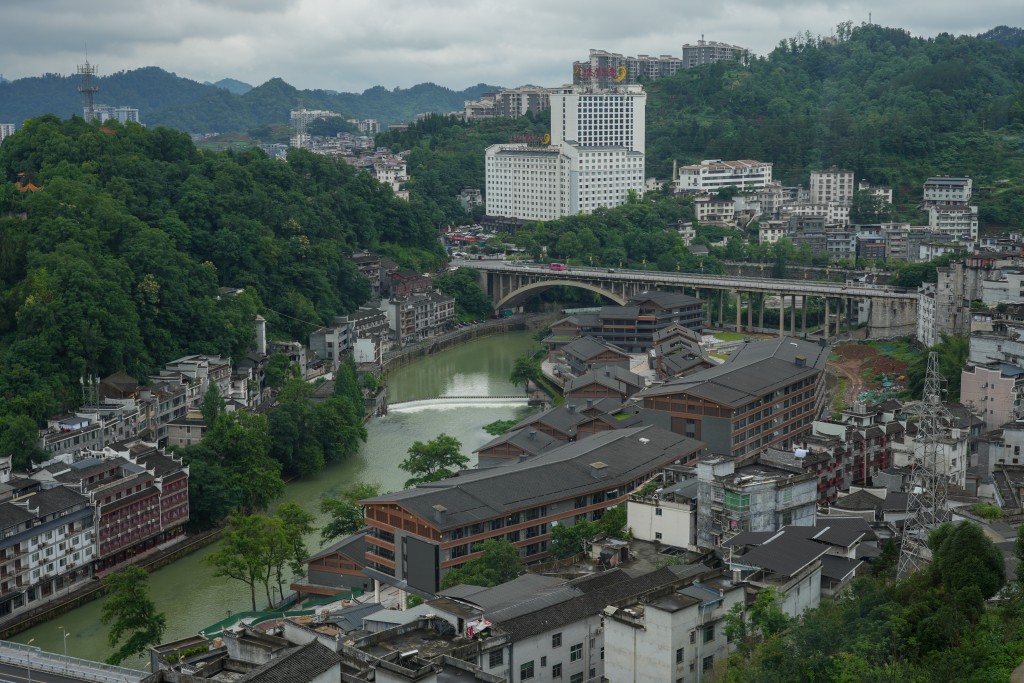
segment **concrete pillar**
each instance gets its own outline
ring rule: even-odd
[[[806,335],[807,323],[807,297],[805,294],[802,298],[802,316],[801,331],[804,336]]]
[[[829,326],[830,322],[829,320],[830,312],[829,301],[827,297],[825,297],[824,302],[824,320],[825,322],[823,330],[824,332],[824,336],[826,340],[829,338]]]
[[[748,302],[747,311],[747,325],[748,333],[753,333],[753,316],[754,296],[754,292],[748,292],[747,297]]]
[[[736,314],[736,322],[735,329],[737,333],[741,333],[742,330],[741,325],[742,301],[741,293],[738,290],[735,294]]]
[[[400,611],[407,611],[407,593],[403,590],[399,588]]]
[[[712,299],[710,294],[706,297],[706,301],[705,305],[707,310],[707,326],[710,327],[712,323]]]
[[[779,299],[780,303],[779,308],[779,336],[781,337],[785,336],[784,324],[785,316],[785,299],[784,295],[780,295]]]
[[[380,581],[374,578],[374,601],[379,604],[380,602]]]
[[[790,335],[795,337],[795,328],[796,306],[796,295],[791,295],[790,322]]]
[[[759,296],[760,303],[759,310],[758,327],[759,331],[763,331],[764,327],[764,308],[765,296],[762,292]]]
[[[723,328],[723,322],[724,300],[724,289],[720,290],[718,313],[718,326],[720,329]]]

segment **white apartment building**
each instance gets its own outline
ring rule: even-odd
[[[486,191],[486,215],[528,220],[551,220],[561,216],[588,213],[599,207],[613,207],[625,203],[631,191],[642,196],[645,186],[644,163],[644,117],[646,96],[641,87],[628,85],[606,90],[568,86],[551,91],[551,140],[548,146],[521,144],[492,145],[485,153]]]
[[[139,113],[138,109],[125,106],[115,106],[102,104],[98,104],[93,107],[93,119],[102,122],[109,120],[115,120],[124,125],[129,122],[140,123]]]
[[[939,474],[945,475],[948,483],[962,488],[965,486],[969,452],[969,431],[954,428],[940,438],[935,455],[935,468]],[[893,467],[909,467],[921,463],[926,455],[923,442],[908,437],[901,442],[895,440],[892,444]]]
[[[968,243],[976,242],[978,238],[979,223],[978,218],[978,207],[958,204],[935,204],[928,207],[929,219],[929,226],[933,231],[940,232],[959,242]]]
[[[810,203],[815,204],[844,203],[849,204],[852,200],[854,189],[854,171],[845,170],[832,167],[825,170],[812,171],[810,175]]]
[[[14,134],[17,126],[13,123],[0,123],[0,143],[6,138]]]
[[[734,186],[740,189],[757,189],[767,187],[772,181],[772,163],[746,159],[733,161],[703,160],[699,164],[683,166],[679,168],[675,187],[676,191],[715,191],[727,187]]]
[[[923,202],[925,206],[938,205],[952,205],[967,206],[972,196],[972,179],[965,177],[951,177],[941,176],[928,178],[923,185]]]
[[[861,192],[869,192],[874,196],[881,199],[888,204],[892,204],[893,198],[893,192],[891,187],[883,186],[873,186],[865,180],[861,180],[858,185],[857,190]]]
[[[326,110],[310,110],[304,109],[290,110],[290,123],[293,128],[303,127],[318,119],[324,119],[342,116],[339,113]]]
[[[765,221],[758,224],[758,242],[761,244],[771,244],[777,242],[781,239],[787,237],[789,230],[789,225],[788,221]]]

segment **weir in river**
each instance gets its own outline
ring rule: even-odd
[[[378,481],[385,490],[399,490],[409,475],[398,468],[413,440],[426,441],[444,432],[461,440],[466,455],[493,437],[481,428],[495,420],[525,417],[529,412],[522,386],[513,386],[508,380],[516,357],[539,346],[531,332],[516,332],[480,338],[412,362],[392,372],[387,385],[392,403],[414,403],[412,409],[395,411],[367,423],[368,441],[354,458],[331,466],[315,476],[289,483],[281,502],[295,502],[314,515],[320,526],[326,521],[318,506],[321,498],[334,495],[353,483]],[[150,575],[150,593],[158,609],[167,615],[166,641],[197,634],[198,630],[235,612],[249,609],[249,590],[242,582],[212,577],[212,569],[202,560],[217,548],[215,543]],[[24,644],[33,638],[35,646],[63,655],[63,626],[69,634],[66,642],[68,655],[102,661],[114,650],[106,642],[106,628],[99,623],[102,600],[97,600],[11,638]],[[522,401],[500,398],[497,402],[446,400],[445,397],[520,397]],[[310,554],[321,547],[318,533],[306,539]],[[125,666],[140,667],[148,665],[142,659],[125,662]]]

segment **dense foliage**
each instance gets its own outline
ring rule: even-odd
[[[406,488],[447,478],[455,475],[469,463],[470,458],[461,453],[462,445],[459,440],[442,432],[436,437],[426,442],[416,440],[408,449],[408,457],[400,463],[399,467],[412,475],[405,483]]]
[[[504,583],[517,577],[522,570],[522,563],[519,548],[506,539],[489,539],[473,546],[473,551],[482,554],[466,562],[460,567],[451,569],[443,576],[441,587],[446,588],[461,584],[489,587]]]
[[[94,84],[100,88],[95,101],[138,108],[141,120],[149,126],[164,126],[197,133],[247,131],[261,126],[289,123],[289,112],[299,107],[336,111],[347,117],[378,119],[384,125],[412,120],[415,115],[425,112],[445,113],[462,109],[465,100],[476,99],[484,93],[496,88],[481,83],[459,92],[430,83],[390,90],[378,86],[360,93],[340,93],[327,90],[299,90],[277,77],[257,87],[226,79],[215,84],[202,84],[155,67],[146,67],[94,78]],[[18,122],[50,113],[65,119],[83,113],[82,95],[77,90],[82,81],[75,75],[46,74],[41,76],[0,83],[0,120]]]
[[[898,583],[887,576],[860,577],[839,602],[826,601],[797,620],[787,620],[768,600],[757,608],[749,623],[738,628],[734,619],[729,619],[731,634],[741,640],[724,679],[730,681],[786,682],[799,680],[817,683],[856,681],[1005,681],[1024,656],[1024,602],[1018,585],[1007,587],[1004,599],[996,607],[985,608],[985,600],[994,596],[1005,582],[1004,557],[976,524],[941,525],[928,540],[935,559],[929,567]]]
[[[101,609],[101,623],[108,626],[108,644],[117,649],[107,658],[107,663],[117,665],[130,658],[142,655],[152,646],[160,643],[166,628],[166,616],[158,611],[149,596],[147,571],[139,566],[130,566],[122,570],[107,575],[103,580],[106,597]]]

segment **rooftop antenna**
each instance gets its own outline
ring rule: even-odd
[[[82,77],[82,83],[78,86],[78,91],[84,95],[84,106],[83,113],[86,122],[91,122],[95,117],[94,94],[99,90],[98,86],[94,84],[93,79],[97,72],[97,66],[89,63],[86,50],[86,60],[84,65],[78,65],[77,72]]]
[[[945,381],[938,369],[938,353],[929,352],[923,400],[905,407],[905,412],[919,415],[913,466],[914,470],[908,494],[907,516],[903,529],[897,575],[901,580],[931,562],[931,552],[927,545],[929,533],[948,519],[947,493],[948,479],[940,459],[942,440],[948,435],[954,419],[942,402]]]

